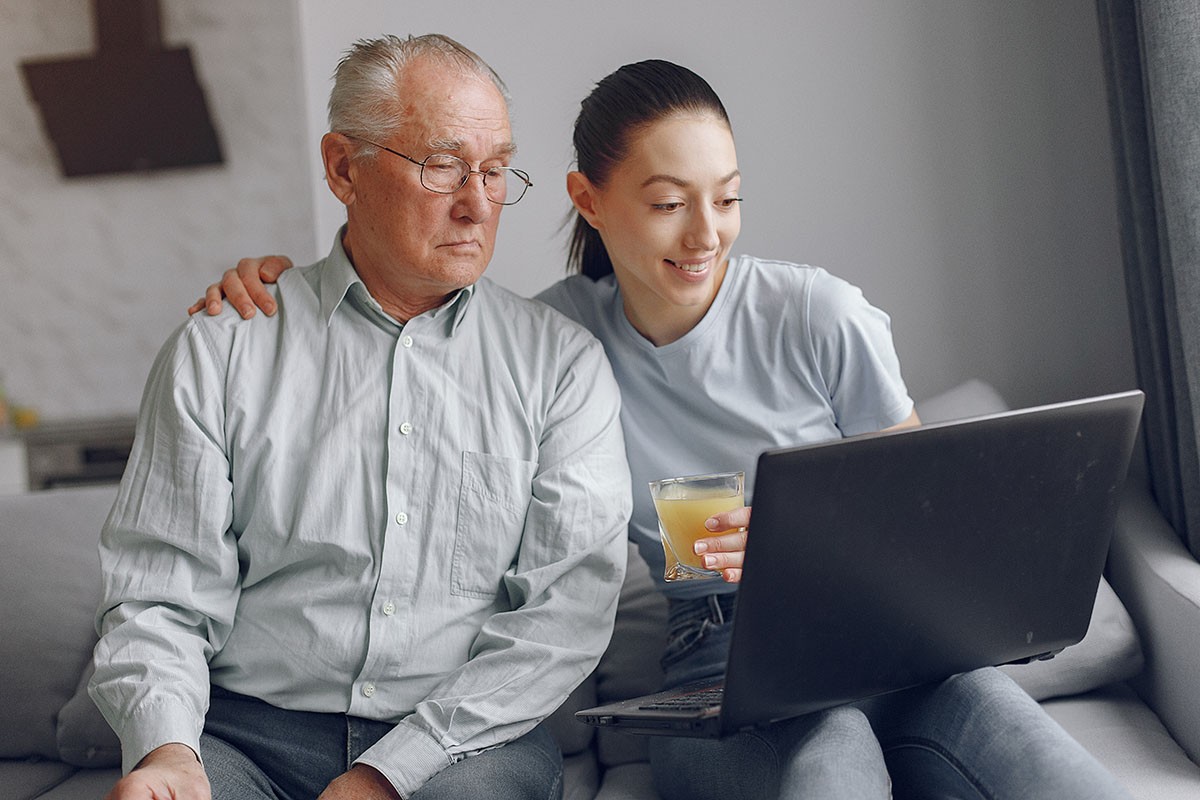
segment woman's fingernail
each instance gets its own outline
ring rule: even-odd
[[[695,554],[699,555],[707,552],[709,548],[705,542],[701,541],[695,541],[693,548]]]
[[[703,566],[708,569],[714,569],[716,565],[716,557],[711,555],[707,556],[704,556],[702,560]]]
[[[716,518],[710,518],[705,521],[705,528],[711,531],[715,531],[718,530],[718,523]]]

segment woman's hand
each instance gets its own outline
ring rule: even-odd
[[[706,521],[706,528],[721,535],[701,538],[694,543],[694,552],[701,557],[701,562],[705,568],[720,572],[724,580],[731,583],[740,582],[747,537],[746,529],[751,518],[751,508],[748,506],[717,514]]]
[[[189,316],[205,308],[209,315],[215,316],[221,312],[223,298],[227,298],[243,318],[248,319],[256,313],[256,306],[269,316],[275,313],[276,308],[274,299],[266,289],[264,284],[276,282],[280,274],[294,265],[288,257],[272,255],[259,258],[242,258],[236,268],[225,271],[220,282],[212,284],[206,289],[205,296],[188,308]]]

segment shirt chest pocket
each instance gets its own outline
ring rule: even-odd
[[[516,560],[524,529],[525,518],[531,498],[531,485],[536,463],[515,458],[464,451],[462,479],[459,496],[455,543],[452,564],[451,593],[460,596],[491,599],[498,593],[502,576]]]

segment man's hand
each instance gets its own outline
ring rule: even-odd
[[[105,800],[211,800],[210,785],[204,770],[195,752],[188,746],[176,743],[161,746],[145,756],[133,770],[118,782],[106,796]]]
[[[268,316],[275,314],[275,303],[264,284],[276,282],[280,274],[294,265],[288,257],[275,255],[258,258],[242,258],[236,268],[225,271],[220,282],[212,284],[206,289],[205,296],[188,308],[189,316],[204,308],[208,314],[214,316],[220,313],[225,297],[244,319],[248,319],[256,313],[255,307],[261,308]]]
[[[318,800],[401,800],[401,796],[381,773],[369,766],[362,764],[357,764],[331,782],[318,798]]]
[[[750,521],[751,507],[744,507],[717,514],[707,520],[705,526],[710,531],[717,533],[727,531],[721,535],[697,539],[694,545],[694,552],[701,557],[701,562],[706,569],[719,571],[726,582],[735,583],[740,582],[747,536],[746,529]]]

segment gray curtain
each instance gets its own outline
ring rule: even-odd
[[[1143,423],[1152,489],[1161,508],[1194,554],[1200,557],[1200,0],[1097,0],[1115,157],[1122,245],[1138,379],[1148,398]]]

